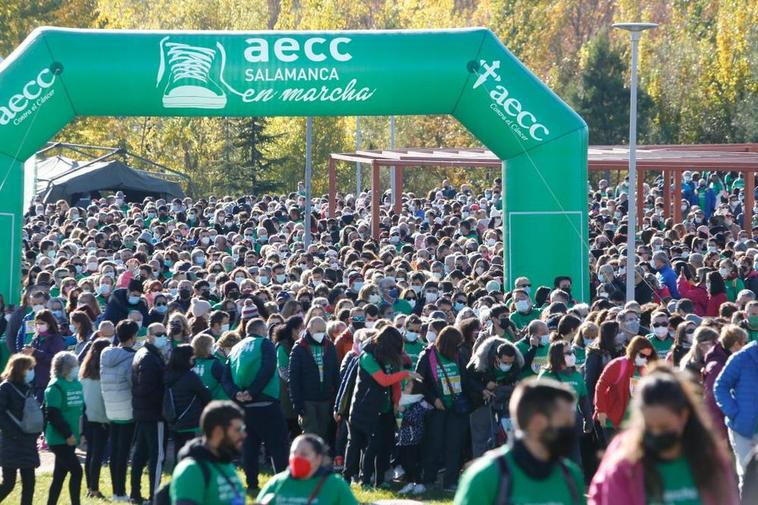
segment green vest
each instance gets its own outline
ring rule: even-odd
[[[218,380],[213,376],[212,372],[213,364],[218,361],[214,358],[206,358],[196,359],[193,370],[199,377],[204,385],[208,388],[214,400],[228,400],[229,398]]]
[[[233,347],[229,357],[229,363],[234,384],[241,389],[246,389],[251,385],[261,367],[262,347],[265,337],[247,337]],[[278,374],[274,371],[263,389],[262,393],[271,398],[275,399],[279,399],[279,385]]]
[[[65,421],[69,427],[78,445],[80,436],[80,420],[84,407],[84,399],[82,385],[78,380],[70,381],[64,379],[58,378],[47,387],[44,394],[44,398],[45,404],[49,407],[55,407],[60,411]],[[45,435],[48,445],[62,445],[66,444],[66,438],[60,433],[48,422],[45,429]]]

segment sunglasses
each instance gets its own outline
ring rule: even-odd
[[[649,359],[651,355],[651,353],[646,354],[643,352],[639,352],[638,355],[638,357],[646,359]]]
[[[668,327],[668,323],[654,323],[652,326],[656,328],[663,327]]]

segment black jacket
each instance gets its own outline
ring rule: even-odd
[[[441,381],[445,380],[444,376],[436,377],[432,370],[430,359],[430,355],[436,348],[433,346],[427,346],[421,353],[417,363],[416,372],[422,376],[422,381],[424,385],[424,398],[430,405],[434,405],[436,399],[442,399],[442,390]],[[457,363],[461,378],[461,385],[462,393],[469,396],[470,387],[468,375],[465,364],[459,355],[457,358]]]
[[[19,392],[26,395],[30,388],[28,384],[10,383],[4,380],[0,385],[0,466],[16,469],[21,468],[37,468],[40,464],[39,456],[37,451],[36,442],[38,435],[23,433],[15,422],[8,415],[8,411],[20,421],[22,417],[25,400]]]
[[[148,321],[149,317],[149,312],[147,304],[143,297],[135,306],[128,303],[128,290],[125,288],[115,289],[110,297],[103,316],[104,320],[111,321],[114,325],[123,320],[127,319],[129,311],[135,310],[141,312],[144,321]]]
[[[168,369],[165,376],[165,389],[164,394],[172,394],[176,416],[182,416],[171,428],[175,431],[190,429],[198,429],[200,416],[204,408],[211,400],[211,393],[196,374],[191,370],[178,373]]]
[[[584,370],[585,380],[590,400],[594,406],[595,391],[597,382],[605,367],[614,356],[596,347],[588,347],[587,350]]]
[[[299,414],[303,414],[305,401],[327,401],[332,403],[335,398],[339,384],[339,366],[337,362],[336,350],[332,342],[326,337],[321,344],[323,356],[323,383],[320,377],[318,368],[312,352],[312,347],[318,345],[308,332],[306,335],[295,343],[290,354],[288,387],[294,410]]]
[[[357,368],[357,376],[350,405],[349,414],[349,421],[352,426],[366,433],[371,434],[375,431],[382,406],[392,401],[391,394],[391,387],[385,387],[381,385],[358,363]],[[372,354],[373,349],[373,345],[369,344],[362,352]]]
[[[334,412],[344,417],[349,413],[350,404],[353,394],[357,377],[359,361],[358,355],[351,351],[344,356],[340,372],[340,383],[334,405]]]
[[[164,375],[165,365],[161,352],[153,345],[145,342],[145,345],[136,352],[132,364],[132,397],[133,417],[135,421],[162,421],[162,406],[164,386]]]

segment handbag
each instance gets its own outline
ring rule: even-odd
[[[25,395],[10,382],[11,387],[24,399],[24,406],[22,412],[22,416],[20,420],[15,417],[9,410],[6,412],[9,417],[19,428],[23,433],[30,434],[40,434],[44,429],[44,416],[40,405],[30,391]]]
[[[437,355],[436,349],[434,352],[436,360],[440,363],[440,369],[441,369],[448,386],[451,395],[453,395],[453,411],[459,414],[469,414],[471,410],[470,404],[468,398],[462,393],[455,394],[450,380],[444,367],[441,363],[441,361]]]

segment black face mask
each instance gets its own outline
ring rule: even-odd
[[[365,326],[365,322],[363,321],[352,321],[352,325],[355,330],[359,330],[364,328]]]
[[[191,291],[187,289],[180,289],[178,295],[179,293],[179,298],[183,299],[187,299],[190,298],[191,294]]]
[[[680,435],[673,431],[666,431],[656,434],[645,431],[643,441],[645,449],[657,455],[670,449],[676,445],[680,440]]]
[[[541,441],[549,452],[551,461],[557,461],[558,459],[568,457],[571,453],[574,447],[576,439],[575,430],[575,426],[563,426],[561,427],[551,427],[544,431],[541,436]]]

